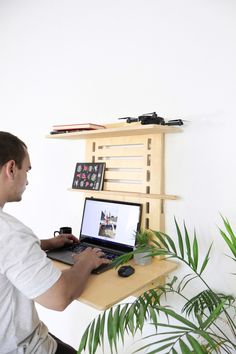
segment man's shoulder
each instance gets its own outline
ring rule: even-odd
[[[22,222],[12,215],[7,213],[1,209],[0,210],[0,222],[3,223],[9,223],[22,225]]]
[[[21,231],[29,233],[33,233],[31,229],[26,226],[25,224],[15,217],[13,215],[9,214],[2,210],[0,210],[0,228],[4,235],[4,229],[6,232],[13,231]]]

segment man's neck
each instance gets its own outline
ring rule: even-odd
[[[3,208],[6,202],[5,196],[3,192],[1,194],[1,190],[0,192],[0,208]]]
[[[3,208],[7,201],[6,199],[6,195],[5,195],[4,191],[0,190],[0,208]]]

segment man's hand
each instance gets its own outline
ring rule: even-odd
[[[79,242],[78,238],[71,234],[60,234],[60,235],[53,238],[42,240],[41,241],[41,247],[44,251],[58,248],[75,243],[77,243]]]
[[[107,259],[103,258],[104,254],[99,248],[94,248],[88,247],[87,249],[82,252],[78,254],[74,254],[73,257],[73,258],[75,262],[74,266],[75,268],[77,264],[84,265],[84,267],[91,271],[96,268],[102,264],[106,263],[107,264],[111,262]]]

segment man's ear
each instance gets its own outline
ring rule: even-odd
[[[14,179],[15,173],[16,164],[14,160],[11,160],[7,162],[6,165],[6,173],[9,178]]]

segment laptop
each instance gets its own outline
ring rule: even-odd
[[[142,205],[138,203],[134,203],[121,201],[108,200],[93,198],[85,198],[79,239],[80,243],[57,249],[48,251],[46,255],[50,258],[70,265],[74,264],[72,254],[79,253],[86,249],[88,247],[100,247],[105,254],[105,258],[112,260],[125,253],[132,251],[135,244],[136,232],[140,229],[141,213]],[[111,263],[107,264],[103,264],[91,272],[94,274],[99,274],[113,267]]]

